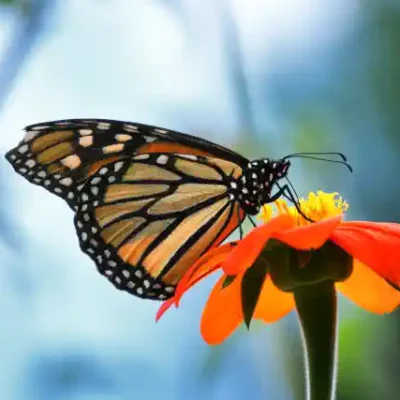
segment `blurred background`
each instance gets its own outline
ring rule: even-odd
[[[279,157],[294,151],[343,151],[356,170],[352,175],[341,166],[304,160],[296,161],[290,176],[301,196],[312,190],[339,191],[350,203],[349,219],[400,221],[398,170],[400,166],[400,0],[383,0],[0,0],[0,351],[0,400],[56,400],[195,399],[302,400],[304,396],[300,335],[294,313],[274,325],[255,325],[249,334],[241,328],[224,345],[210,348],[200,340],[199,320],[207,294],[217,277],[212,277],[186,296],[180,309],[171,311],[155,325],[156,302],[142,301],[112,288],[79,249],[72,222],[72,214],[62,201],[16,175],[2,155],[21,140],[25,125],[53,119],[94,117],[137,121],[203,136],[253,158],[263,156]],[[340,301],[340,336],[339,399],[397,399],[400,388],[400,312],[385,316],[369,315],[342,297]]]

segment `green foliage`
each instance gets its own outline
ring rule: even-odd
[[[245,324],[249,328],[264,282],[266,277],[268,266],[267,261],[261,257],[258,257],[254,264],[246,271],[243,277],[241,288],[242,306],[243,316]]]

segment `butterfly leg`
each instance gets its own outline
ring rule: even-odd
[[[241,217],[240,214],[240,210],[238,206],[237,210],[238,208],[238,213],[239,229],[240,239],[241,241],[244,235],[243,232]]]
[[[284,197],[293,203],[296,209],[300,215],[308,221],[311,222],[315,222],[305,215],[302,211],[300,207],[299,203],[295,198],[293,194],[288,185],[281,186],[283,187],[278,186],[279,188],[278,192],[277,192],[270,198],[270,202],[273,202],[277,200],[281,197],[283,196]]]

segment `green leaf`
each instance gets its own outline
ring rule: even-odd
[[[236,277],[235,275],[227,275],[222,285],[222,289],[226,288],[227,287],[233,282]]]
[[[244,321],[248,329],[249,329],[251,321],[253,317],[254,311],[258,301],[261,291],[263,285],[265,280],[268,268],[267,261],[262,257],[258,257],[254,264],[245,272],[242,282],[241,288],[242,306],[242,310],[244,318]]]

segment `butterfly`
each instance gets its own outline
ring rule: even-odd
[[[299,153],[275,160],[267,158],[251,161],[237,153],[210,141],[167,129],[136,123],[99,119],[73,119],[47,122],[26,127],[26,134],[20,143],[5,155],[16,172],[32,183],[43,187],[64,200],[75,213],[74,222],[81,248],[95,263],[99,272],[118,288],[145,299],[164,300],[172,296],[181,277],[200,256],[226,239],[249,216],[257,214],[263,205],[284,196],[292,200],[298,208],[298,202],[287,184],[280,186],[278,181],[287,176],[290,166],[289,158],[299,156]],[[275,185],[279,189],[272,194]],[[313,153],[300,153],[306,156]]]

